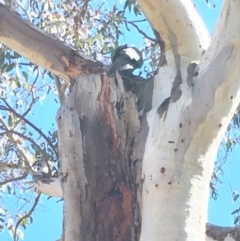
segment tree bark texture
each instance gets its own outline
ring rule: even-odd
[[[97,82],[92,86],[89,81],[85,84],[82,79],[78,79],[72,88],[69,98],[73,110],[80,110],[77,106],[81,103],[83,109],[77,112],[80,117],[81,134],[85,133],[83,149],[85,156],[91,155],[88,160],[97,159],[93,162],[100,163],[99,158],[103,158],[102,171],[98,166],[98,173],[94,172],[96,167],[92,166],[88,169],[86,165],[84,172],[87,181],[80,184],[86,186],[84,196],[90,190],[94,190],[94,195],[98,194],[99,188],[104,188],[99,194],[103,201],[99,204],[84,208],[89,213],[94,213],[98,224],[104,221],[105,225],[98,231],[99,226],[91,232],[93,225],[88,225],[79,233],[80,237],[85,231],[89,236],[97,233],[96,240],[133,240],[138,240],[139,233],[134,227],[136,212],[133,207],[141,207],[136,217],[141,217],[141,228],[140,241],[146,240],[157,241],[161,236],[161,240],[204,240],[207,215],[209,184],[217,151],[225,131],[239,103],[239,78],[236,69],[239,49],[237,44],[230,41],[226,31],[231,35],[231,28],[223,30],[232,20],[223,13],[220,21],[226,22],[221,31],[227,35],[221,38],[222,33],[217,31],[214,37],[218,39],[218,46],[214,42],[202,56],[202,44],[197,48],[188,48],[202,32],[198,42],[204,44],[205,30],[197,29],[196,21],[186,24],[183,16],[188,16],[189,12],[180,10],[176,15],[163,14],[158,23],[161,27],[163,33],[159,30],[161,38],[166,44],[163,52],[166,62],[159,68],[159,72],[154,78],[154,86],[152,96],[152,108],[147,115],[147,124],[146,139],[140,138],[143,154],[131,160],[143,160],[136,162],[142,165],[141,178],[130,182],[139,185],[143,182],[142,193],[139,188],[135,196],[140,197],[137,202],[133,203],[134,185],[129,185],[129,166],[121,160],[129,156],[129,142],[134,144],[141,132],[144,118],[138,116],[136,100],[129,103],[131,99],[127,95],[132,95],[123,88],[119,80],[117,86],[114,78],[109,79],[106,75],[101,75],[101,86],[96,90]],[[174,20],[181,23],[182,30],[192,32],[192,38],[186,39],[187,45],[183,45],[184,35],[179,34],[178,39],[173,33],[178,34],[181,28],[170,23]],[[94,180],[101,177],[101,185],[96,189],[90,188],[88,180],[92,172]],[[234,11],[239,8],[239,3],[232,1],[226,1],[225,12]],[[167,7],[177,7],[174,1],[150,1],[154,4],[160,2]],[[192,69],[192,61],[200,58],[199,70],[196,74]],[[76,83],[79,83],[83,91],[77,94],[80,101],[72,97],[77,88]],[[84,116],[87,114],[98,121],[93,122]],[[123,209],[114,209],[125,206],[129,211],[128,215]],[[132,153],[139,153],[138,148],[133,146]],[[107,220],[116,221],[114,226],[109,225]],[[94,98],[91,102],[89,87],[92,91]],[[127,118],[127,113],[131,113],[131,118]],[[125,192],[131,196],[126,199]],[[101,196],[107,193],[107,199]],[[88,216],[81,214],[81,219]],[[68,172],[63,167],[63,173]],[[126,220],[122,223],[116,220]],[[127,110],[131,105],[131,112]],[[94,110],[91,115],[89,110]],[[97,207],[97,212],[92,208]],[[127,206],[125,200],[129,200]],[[93,181],[94,185],[99,182]],[[104,146],[105,137],[107,141]],[[110,171],[106,172],[110,166]],[[65,222],[65,232],[67,227]]]
[[[209,36],[190,0],[140,0],[138,1],[160,40],[163,60],[157,74],[153,80],[153,90],[143,98],[152,100],[151,109],[145,116],[138,113],[138,96],[127,90],[119,76],[115,77],[108,76],[99,64],[75,52],[64,44],[54,40],[24,22],[17,23],[20,19],[0,5],[0,40],[27,58],[66,79],[74,78],[67,101],[60,109],[57,116],[59,131],[59,146],[62,171],[61,179],[63,186],[65,207],[64,218],[64,241],[121,240],[159,241],[186,240],[201,241],[205,239],[209,190],[209,184],[217,151],[226,129],[239,103],[240,97],[240,74],[238,68],[240,60],[240,1],[226,0],[222,13],[209,46]],[[30,39],[28,45],[25,44],[26,39],[19,31],[13,32],[16,25]],[[195,60],[200,61],[197,71],[193,64]],[[207,232],[208,236],[222,238],[211,232]]]
[[[74,83],[66,105],[62,106],[58,114],[60,158],[62,166],[62,175],[65,205],[64,240],[103,240],[116,241],[139,240],[141,223],[141,189],[142,185],[141,174],[141,168],[145,142],[149,128],[146,123],[146,118],[139,116],[136,103],[136,97],[130,92],[125,92],[121,78],[111,78],[105,74],[87,76],[77,79]]]
[[[83,55],[64,43],[49,36],[32,24],[25,20],[23,20],[19,14],[11,10],[4,5],[0,3],[0,41],[33,63],[46,69],[66,80],[88,74],[99,73],[103,72],[104,65],[101,63]]]

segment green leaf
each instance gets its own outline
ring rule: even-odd
[[[234,220],[234,225],[236,225],[239,221],[240,217],[238,215]]]
[[[237,209],[235,210],[231,213],[233,215],[239,212],[239,209]]]
[[[0,231],[2,232],[4,228],[4,226],[0,225]]]
[[[8,226],[8,230],[12,230],[13,229],[13,225],[9,225],[11,226]]]
[[[17,65],[14,63],[10,63],[12,64],[9,64],[5,71],[8,72],[9,72]]]
[[[11,60],[11,57],[10,52],[8,52],[5,54],[5,58],[9,61]]]
[[[28,82],[28,74],[24,71],[23,70],[22,74],[27,82]]]
[[[4,64],[5,58],[4,52],[0,52],[0,66],[2,66]]]
[[[6,64],[5,62],[1,67],[1,72],[5,72],[5,71],[8,66],[7,62]]]
[[[14,52],[14,58],[16,59],[21,57],[21,55],[17,54],[19,53]]]
[[[13,116],[11,115],[9,115],[8,120],[8,125],[11,126],[12,126],[13,122]]]
[[[15,82],[15,83],[19,89],[21,86],[21,84],[18,77],[16,77]]]
[[[124,5],[124,10],[126,10],[126,8],[127,8],[129,4],[129,0],[127,0]]]
[[[141,15],[141,10],[139,6],[140,5],[135,5],[134,8],[134,12],[136,16],[139,15]]]
[[[21,225],[26,231],[26,225],[25,224],[21,224]]]
[[[8,184],[7,186],[8,194],[11,195],[11,190],[12,190],[10,186]]]
[[[229,138],[226,143],[226,147],[228,151],[232,146],[232,143]]]
[[[233,202],[236,202],[239,197],[239,194],[237,192],[233,197]]]

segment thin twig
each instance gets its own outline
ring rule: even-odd
[[[47,154],[44,150],[40,148],[38,144],[30,137],[26,136],[23,134],[17,131],[13,130],[7,130],[4,132],[0,133],[0,136],[3,135],[13,134],[17,135],[22,138],[30,142],[30,143],[36,147],[41,154],[48,168],[48,173],[51,173],[51,168],[48,162],[46,157],[47,155]]]
[[[86,18],[85,17],[85,16],[89,2],[91,0],[85,0],[83,6],[81,7],[82,13],[82,19]]]
[[[34,98],[28,108],[22,115],[24,117],[29,113],[32,108],[32,107],[36,102],[39,98],[39,97],[35,98]],[[15,126],[16,126],[20,123],[21,119],[20,118],[17,122],[16,120]]]
[[[45,155],[46,154],[39,146],[31,137],[26,136],[23,134],[17,131],[13,130],[7,130],[7,131],[0,133],[0,136],[3,135],[7,134],[5,135],[9,134],[7,133],[15,134],[24,139],[28,141],[35,146],[42,155]]]
[[[21,157],[25,162],[25,164],[29,166],[30,168],[29,164],[29,161],[26,155],[22,149],[19,145],[17,141],[18,140],[15,140],[12,134],[8,133],[7,136],[14,145],[15,145],[19,152]],[[4,126],[5,130],[9,130],[8,127],[0,115],[0,123]]]
[[[135,27],[139,33],[143,35],[144,37],[155,43],[159,43],[159,41],[157,39],[149,37],[148,35],[137,26],[137,24],[135,24],[135,23],[131,21],[123,20],[124,22],[131,25]]]
[[[146,22],[148,20],[144,19],[140,19],[142,20],[131,20],[130,22],[136,23],[139,22]],[[129,20],[128,19],[128,21],[129,21]]]
[[[26,213],[23,217],[19,219],[15,227],[14,236],[14,241],[17,241],[17,231],[18,227],[23,220],[31,216],[31,215],[35,209],[35,208],[37,205],[41,196],[41,193],[39,193],[35,200],[34,204],[30,210],[30,211]]]
[[[30,22],[31,24],[32,20],[28,12],[28,9],[26,9],[16,0],[15,1],[15,2],[22,10],[26,15],[27,17],[29,22]]]
[[[55,80],[56,85],[58,93],[59,99],[61,106],[65,103],[65,98],[66,100],[65,93],[65,92],[69,85],[69,82],[65,80],[66,82],[63,84],[62,85],[60,79],[57,75],[53,75]]]
[[[33,82],[29,91],[30,92],[32,92],[32,90],[39,76],[39,68],[35,68],[37,69],[37,73],[36,77]]]
[[[26,123],[27,124],[30,126],[44,138],[48,144],[52,149],[56,156],[57,158],[58,156],[58,155],[53,145],[47,136],[38,128],[27,119],[20,114],[15,111],[7,102],[6,100],[2,98],[2,99],[7,107],[9,108],[5,110],[9,110],[11,112]]]
[[[0,121],[4,126],[4,128],[5,132],[0,133],[0,137],[2,135],[7,135],[9,138],[9,134],[10,135],[12,139],[11,138],[12,142],[14,139],[14,142],[19,151],[20,151],[20,155],[23,156],[24,154],[21,149],[18,145],[17,141],[13,138],[12,134],[18,135],[20,137],[28,141],[34,145],[38,150],[41,154],[48,168],[48,172],[51,173],[51,169],[46,157],[47,155],[47,153],[39,147],[39,145],[31,138],[21,133],[14,130],[8,128],[5,123],[2,122],[4,121],[0,119]],[[24,159],[28,160],[25,158],[24,158]],[[27,165],[29,164],[27,163],[26,163]],[[0,107],[1,109],[1,105]]]
[[[8,179],[8,180],[1,182],[0,181],[0,186],[6,184],[10,182],[22,180],[26,178],[28,174],[28,172],[26,172],[21,176],[17,177]]]

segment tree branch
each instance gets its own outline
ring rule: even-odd
[[[15,227],[14,234],[14,241],[17,241],[17,231],[18,227],[23,220],[31,216],[31,215],[35,209],[40,199],[41,195],[41,193],[39,193],[36,198],[34,204],[30,210],[30,211],[26,213],[23,217],[19,219]]]
[[[156,43],[160,42],[156,39],[150,37],[143,31],[139,28],[137,24],[136,24],[132,21],[122,20],[127,24],[129,24],[136,28],[137,31],[147,39],[155,43]]]
[[[32,21],[30,14],[28,12],[29,7],[29,3],[28,6],[28,8],[26,9],[24,8],[18,0],[15,0],[15,3],[18,4],[16,5],[20,7],[23,12],[24,12],[27,17],[29,22],[33,22]]]
[[[161,38],[165,43],[165,52],[172,50],[175,56],[186,56],[190,61],[199,60],[203,51],[207,48],[209,44],[209,40],[207,31],[198,13],[194,7],[191,0],[178,0],[180,1],[172,0],[167,1],[163,0],[154,1],[156,0],[137,0],[143,11],[146,16],[153,27],[154,30],[158,32]]]
[[[7,110],[11,112],[16,116],[22,120],[27,124],[30,126],[44,138],[48,144],[52,149],[56,156],[57,157],[58,157],[58,153],[56,152],[55,148],[49,139],[41,130],[41,129],[38,128],[22,115],[17,113],[7,102],[5,99],[2,99],[5,104],[8,107],[4,110]]]
[[[24,161],[26,165],[30,168],[31,165],[29,165],[30,162],[28,156],[30,154],[26,153],[25,152],[22,148],[18,143],[17,140],[16,141],[11,133],[8,133],[7,136],[11,142],[15,145],[18,150],[21,157]],[[0,117],[0,122],[4,127],[7,130],[9,130],[8,126],[6,124],[1,116]]]
[[[13,130],[6,130],[6,132],[4,132],[0,133],[0,137],[2,135],[6,135],[4,134],[8,135],[9,133],[17,135],[22,138],[28,141],[38,149],[38,151],[43,155],[41,156],[45,156],[46,154],[33,139],[17,131]]]
[[[40,97],[35,97],[37,98],[33,98],[31,103],[30,104],[28,108],[22,115],[22,117],[24,117],[29,113],[33,106],[39,98]],[[21,120],[20,118],[17,122],[16,120],[15,126],[17,126]]]
[[[22,19],[17,13],[10,10],[4,5],[0,3],[0,41],[33,63],[46,69],[57,75],[63,79],[68,80],[84,75],[93,74],[98,74],[104,72],[104,68],[103,64],[90,58],[85,56],[74,49],[55,39],[49,36],[32,24]]]
[[[28,172],[26,172],[21,176],[17,177],[8,179],[8,180],[1,182],[0,181],[0,186],[6,184],[10,182],[22,180],[26,178],[28,174]]]

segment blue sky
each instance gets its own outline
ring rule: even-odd
[[[54,241],[60,238],[62,230],[62,214],[63,202],[56,202],[60,199],[52,198],[48,200],[46,196],[42,195],[41,201],[34,213],[34,217],[33,224],[28,226],[26,230],[24,230],[24,241]],[[237,178],[240,168],[240,163],[239,161],[240,153],[237,149],[235,152],[230,154],[228,158],[228,162],[224,167],[224,174],[221,179],[224,184],[218,186],[220,196],[217,201],[210,200],[209,211],[209,222],[219,225],[228,226],[233,225],[231,212],[233,211],[235,207],[231,199],[231,188],[234,190],[240,190],[240,183],[237,182]],[[56,112],[58,105],[52,100],[53,96],[49,95],[43,104],[38,102],[36,107],[37,115],[31,117],[31,121],[44,130],[49,130],[54,122]],[[211,8],[206,4],[205,0],[194,0],[198,10],[204,21],[210,33],[213,31],[216,21],[219,16],[222,5],[222,0],[213,0],[209,3],[216,3],[216,8]],[[140,48],[141,44],[136,38],[133,31],[125,33],[125,38],[121,41]],[[6,230],[5,232],[0,234],[0,240],[7,241],[13,240],[12,239]],[[46,102],[53,103],[46,105]]]

